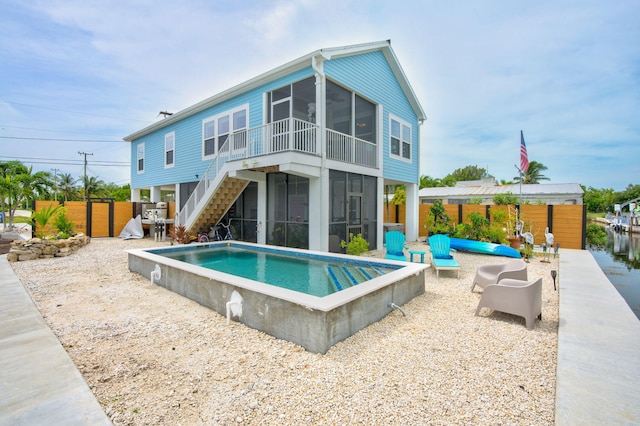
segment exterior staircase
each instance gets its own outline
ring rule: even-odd
[[[210,227],[218,223],[223,217],[238,197],[248,185],[250,181],[229,177],[227,176],[220,184],[214,192],[207,205],[202,209],[190,228],[190,232],[208,232]]]

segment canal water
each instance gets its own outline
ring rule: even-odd
[[[596,261],[607,277],[632,309],[636,316],[640,319],[640,234],[636,233],[632,234],[615,232],[607,227],[607,245],[602,249],[589,248]]]

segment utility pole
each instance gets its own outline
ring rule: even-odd
[[[88,196],[87,191],[87,155],[93,155],[93,153],[79,152],[77,153],[80,155],[84,155],[84,201],[87,201]]]
[[[52,169],[54,172],[54,201],[57,201],[57,192],[58,188],[57,179],[57,171],[61,169],[54,168]]]

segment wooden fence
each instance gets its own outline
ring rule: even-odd
[[[111,237],[118,236],[129,220],[139,214],[142,214],[142,203],[130,202],[120,202],[95,200],[87,201],[68,201],[64,202],[50,201],[41,201],[37,201],[33,210],[38,211],[42,208],[51,205],[56,206],[61,204],[67,208],[67,217],[73,222],[75,232],[83,233],[91,237]],[[168,217],[173,217],[175,210],[175,203],[171,202],[168,207]],[[48,228],[52,228],[50,224]]]
[[[539,245],[545,242],[544,230],[548,227],[550,232],[554,234],[554,241],[560,244],[562,248],[585,249],[586,243],[586,205],[521,205],[521,216],[525,223],[525,232],[531,232],[534,236],[535,244]],[[489,209],[506,209],[506,206],[444,204],[446,214],[456,223],[469,223],[468,215],[473,212],[478,212],[490,219]],[[384,222],[399,223],[406,224],[406,205],[391,205],[388,210],[385,205],[384,213],[385,217]],[[419,237],[427,237],[427,230],[425,226],[431,204],[419,204]]]

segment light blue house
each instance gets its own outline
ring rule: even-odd
[[[183,224],[193,232],[206,231],[221,220],[231,220],[236,239],[325,251],[341,251],[340,240],[348,240],[349,233],[362,233],[372,248],[382,248],[385,190],[386,185],[405,184],[407,191],[406,233],[408,242],[418,238],[418,198],[420,143],[420,126],[426,117],[388,41],[383,41],[315,51],[189,107],[124,138],[131,143],[131,184],[133,201],[140,201],[140,189],[150,189],[152,203],[160,200],[161,190],[175,191],[176,223]]]

